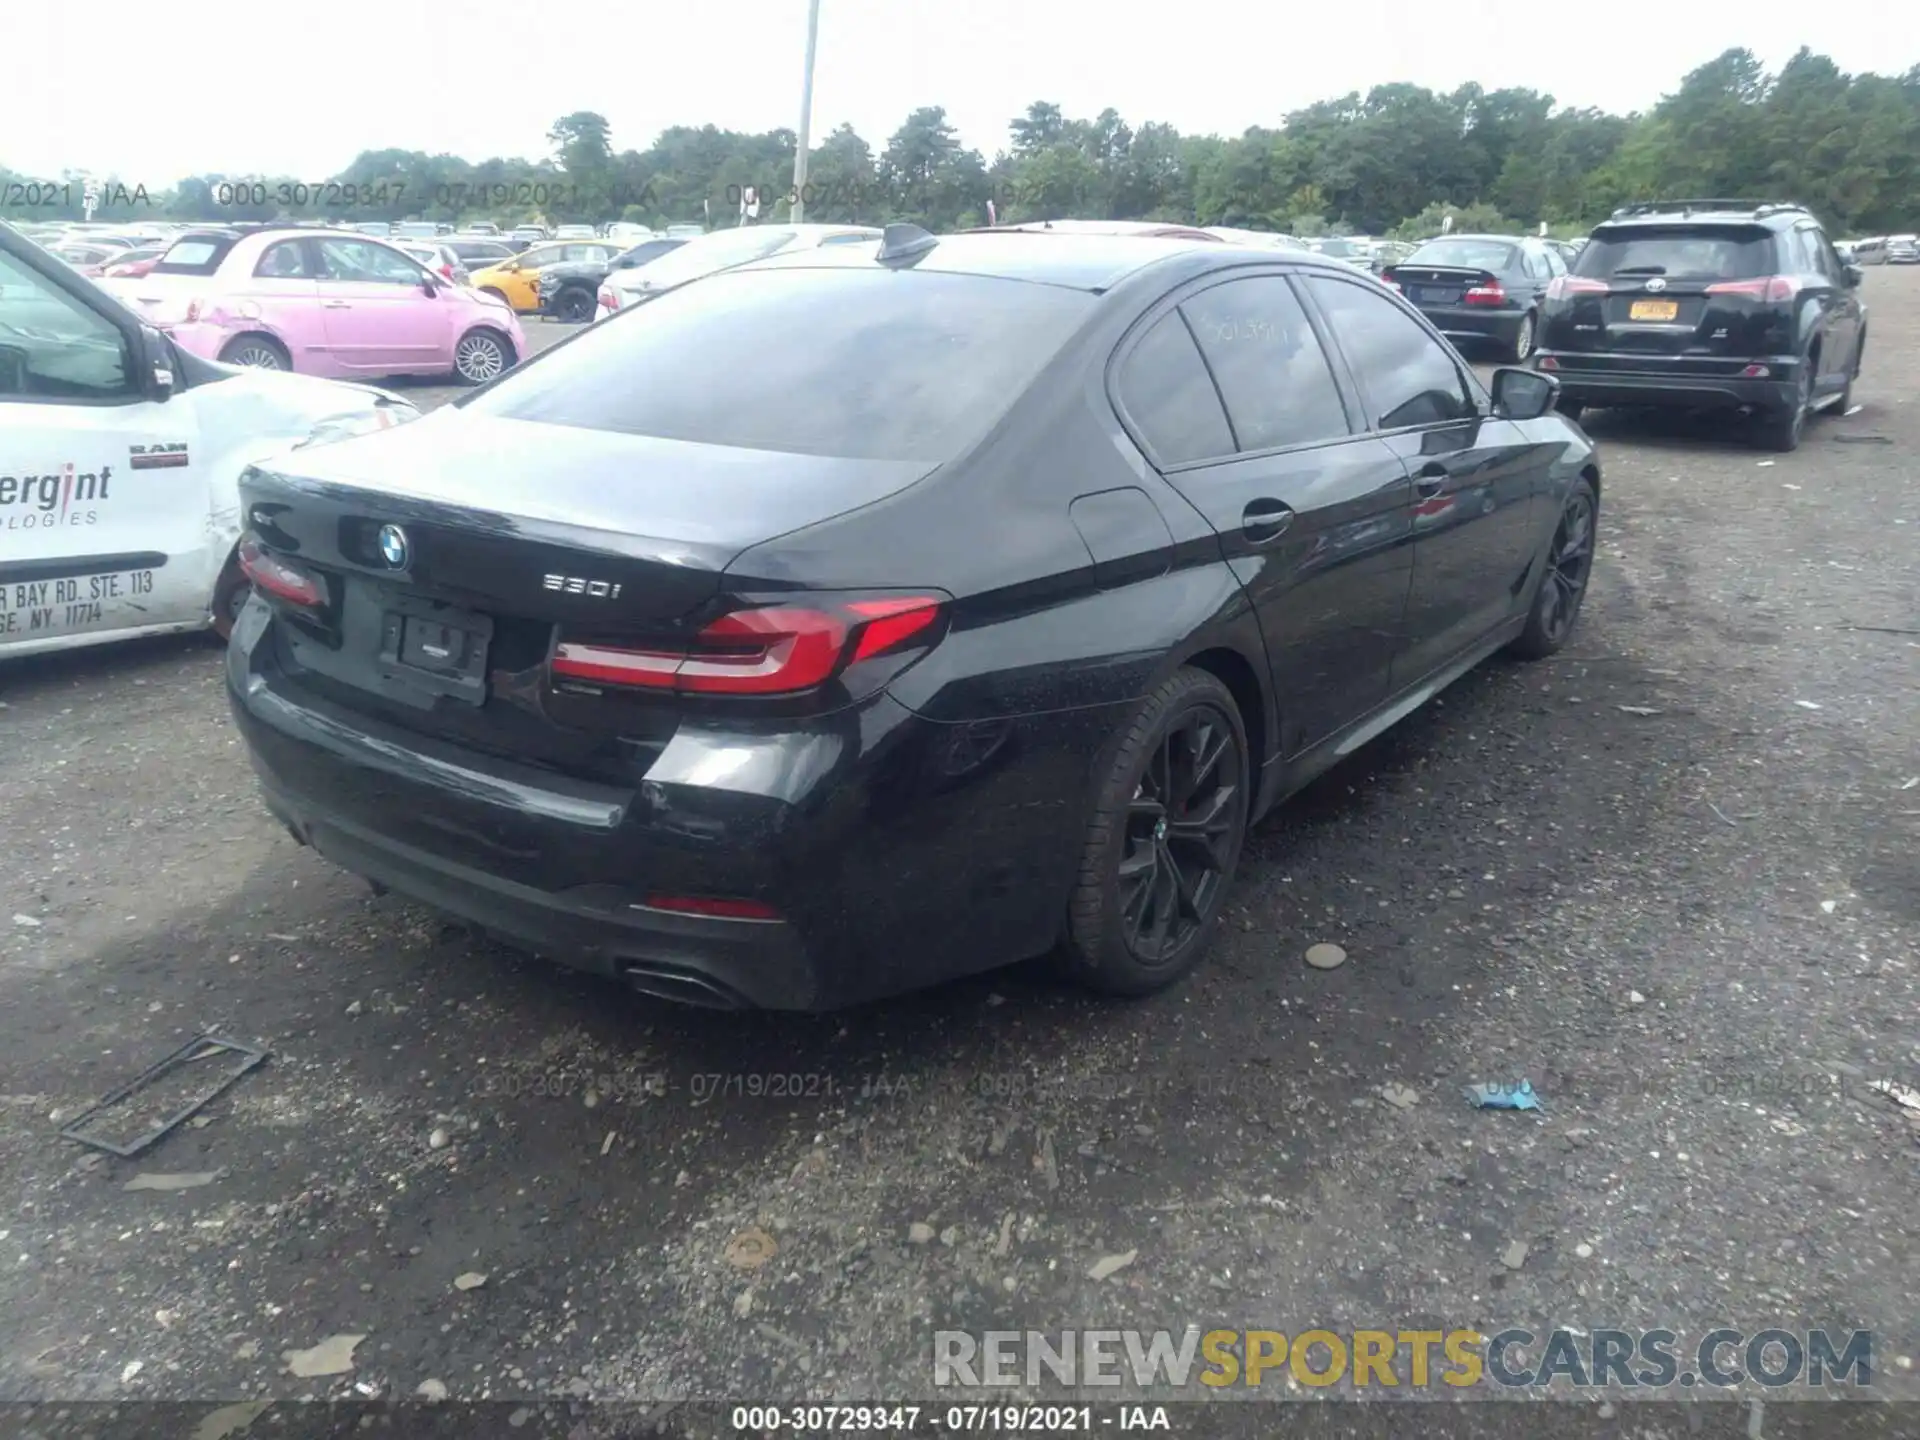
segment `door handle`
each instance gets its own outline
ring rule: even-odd
[[[1254,544],[1263,544],[1277,538],[1287,530],[1295,514],[1293,509],[1279,502],[1270,500],[1254,500],[1244,508],[1242,518],[1242,532],[1247,541]]]
[[[322,308],[333,309],[348,309],[352,308],[350,302],[335,300],[331,300],[322,302]]]
[[[1446,467],[1438,462],[1428,462],[1417,473],[1414,479],[1416,492],[1423,498],[1429,498],[1439,493],[1444,487],[1451,475]]]

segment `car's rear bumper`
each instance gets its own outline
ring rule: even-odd
[[[817,1011],[908,990],[1040,953],[1058,939],[1085,830],[1087,754],[1117,719],[1105,710],[991,723],[996,733],[923,719],[884,693],[829,717],[778,727],[683,723],[656,752],[635,758],[627,781],[588,780],[482,753],[334,705],[280,666],[269,605],[256,597],[237,624],[227,663],[228,696],[270,809],[300,841],[347,869],[559,961],[660,995],[714,1005]],[[681,913],[656,902],[687,897],[761,901],[779,918],[739,919]]]
[[[1527,311],[1474,307],[1415,306],[1450,341],[1486,342],[1491,341],[1511,345],[1517,338]]]
[[[1540,349],[1531,359],[1532,367],[1558,379],[1561,399],[1590,407],[1631,406],[1691,408],[1782,408],[1794,402],[1800,362],[1797,357],[1770,357],[1750,362],[1767,367],[1766,376],[1745,376],[1730,368],[1734,362],[1713,361],[1714,369],[1662,361],[1606,357],[1605,369],[1595,365],[1593,355]]]

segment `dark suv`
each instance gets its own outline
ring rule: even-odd
[[[1712,198],[1625,206],[1595,230],[1566,275],[1556,278],[1546,291],[1533,366],[1560,379],[1562,411],[1577,419],[1585,407],[1640,406],[1747,409],[1758,416],[1762,442],[1774,450],[1794,450],[1811,411],[1846,408],[1864,349],[1868,316],[1857,295],[1862,271],[1840,259],[1814,216],[1798,205]]]

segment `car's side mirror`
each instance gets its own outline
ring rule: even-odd
[[[420,287],[428,297],[436,296],[439,290],[439,285],[435,277],[429,274],[421,276]]]
[[[1559,389],[1558,379],[1544,373],[1515,367],[1503,367],[1494,372],[1491,386],[1494,413],[1497,418],[1512,420],[1528,420],[1540,417],[1553,408]]]
[[[170,343],[158,330],[143,326],[141,331],[139,379],[143,393],[151,400],[162,403],[170,398],[176,387],[174,366],[175,360]]]
[[[1845,284],[1849,288],[1855,288],[1863,284],[1864,272],[1857,263],[1846,263],[1843,270]]]

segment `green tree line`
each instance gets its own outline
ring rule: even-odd
[[[1747,49],[1731,49],[1686,75],[1677,89],[1644,115],[1564,108],[1543,92],[1466,84],[1449,93],[1396,83],[1319,102],[1235,138],[1184,135],[1160,121],[1132,126],[1111,108],[1085,120],[1038,101],[1010,123],[1010,145],[991,159],[961,144],[942,107],[917,108],[878,150],[844,124],[810,151],[805,217],[822,221],[912,220],[938,231],[987,222],[1059,217],[1149,219],[1313,233],[1430,234],[1448,212],[1461,227],[1579,230],[1628,200],[1686,196],[1749,196],[1807,203],[1841,233],[1867,234],[1914,229],[1920,213],[1920,65],[1898,76],[1844,73],[1828,58],[1803,49],[1772,75]],[[748,190],[761,199],[760,221],[788,215],[796,135],[683,126],[666,129],[647,150],[615,150],[605,117],[581,111],[554,122],[545,159],[469,159],[396,149],[367,152],[324,183],[283,177],[196,175],[162,188],[104,176],[96,219],[546,221],[736,224]],[[0,214],[14,220],[79,218],[81,194],[75,177],[25,177],[0,169]]]

